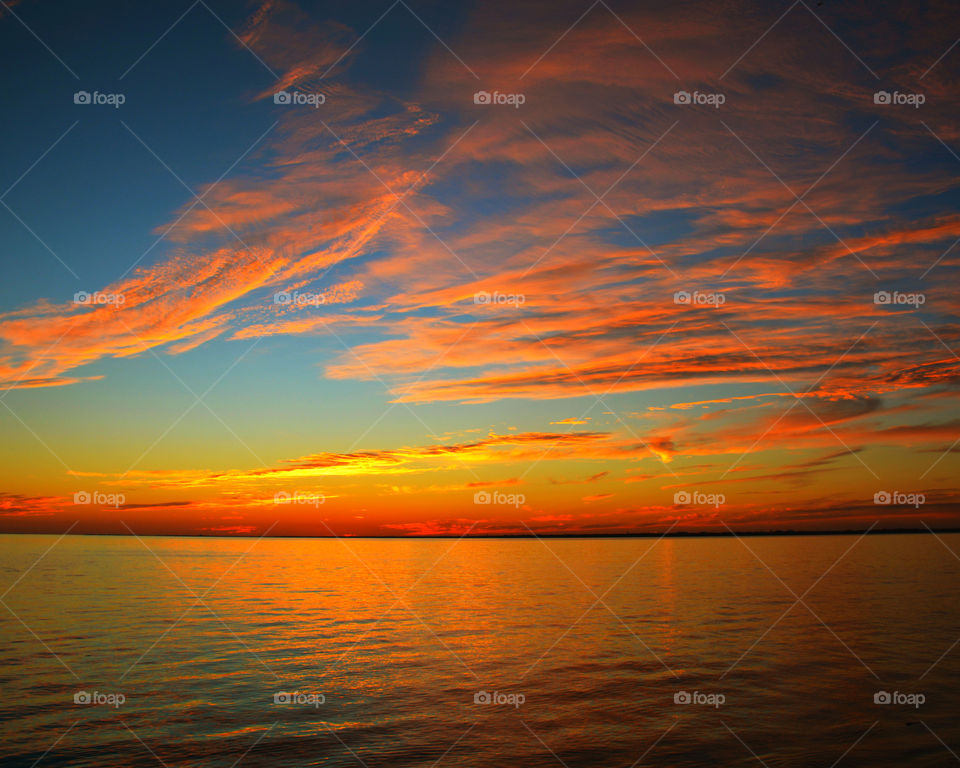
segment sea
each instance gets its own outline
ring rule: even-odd
[[[851,535],[648,538],[465,538],[238,538],[0,535],[0,766],[130,766],[330,766],[507,767],[652,766],[948,766],[960,763],[960,534]]]

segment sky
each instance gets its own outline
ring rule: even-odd
[[[45,3],[23,0],[0,6],[3,122],[0,133],[0,532],[250,535],[447,535],[878,529],[958,526],[960,175],[960,138],[955,109],[960,56],[955,8],[947,3],[722,2],[341,2]]]

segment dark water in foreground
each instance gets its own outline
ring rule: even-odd
[[[9,589],[0,606],[0,763],[4,766],[545,766],[751,766],[939,766],[956,764],[959,751],[960,608],[960,535],[900,535],[680,540],[285,540],[65,537],[27,572],[56,536],[0,536],[0,591]],[[74,703],[81,691],[103,703]],[[874,703],[881,690],[900,702]]]

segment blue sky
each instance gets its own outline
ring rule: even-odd
[[[706,5],[462,5],[393,3],[130,6],[102,3],[57,8],[25,0],[0,15],[4,112],[0,222],[6,279],[0,286],[0,368],[5,466],[0,526],[49,531],[74,518],[96,531],[116,529],[120,517],[70,503],[81,482],[121,490],[140,524],[155,530],[254,533],[272,522],[274,493],[291,486],[319,489],[331,499],[319,519],[300,512],[279,515],[286,532],[449,532],[541,526],[545,532],[719,527],[833,527],[956,522],[957,358],[957,167],[955,19],[946,4],[771,8],[745,1],[719,15]],[[471,501],[477,487],[513,488],[526,496],[522,510],[478,510]],[[724,489],[725,507],[677,507],[674,494],[687,488]],[[929,506],[876,508],[874,494],[889,487],[926,494]],[[123,94],[122,106],[73,103],[76,91]],[[324,97],[321,106],[274,103],[279,90]],[[522,95],[522,106],[476,103],[477,91]],[[74,303],[78,291],[120,299],[93,306]],[[299,292],[308,302],[285,304],[275,297]],[[717,103],[683,104],[678,92]]]

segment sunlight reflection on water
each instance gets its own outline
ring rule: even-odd
[[[383,540],[66,537],[7,593],[2,621],[0,728],[3,766],[129,766],[228,766],[242,757],[242,765],[558,766],[631,765],[648,751],[642,765],[748,765],[760,758],[769,766],[835,763],[854,743],[844,765],[944,765],[954,759],[938,740],[960,750],[960,732],[955,719],[960,652],[943,655],[960,636],[956,594],[960,562],[933,536],[885,535],[727,539]],[[4,590],[57,539],[51,536],[0,536]],[[874,695],[883,691],[901,694],[900,703],[875,704]],[[941,541],[960,552],[960,535],[944,535]],[[920,707],[902,695],[924,694]]]

